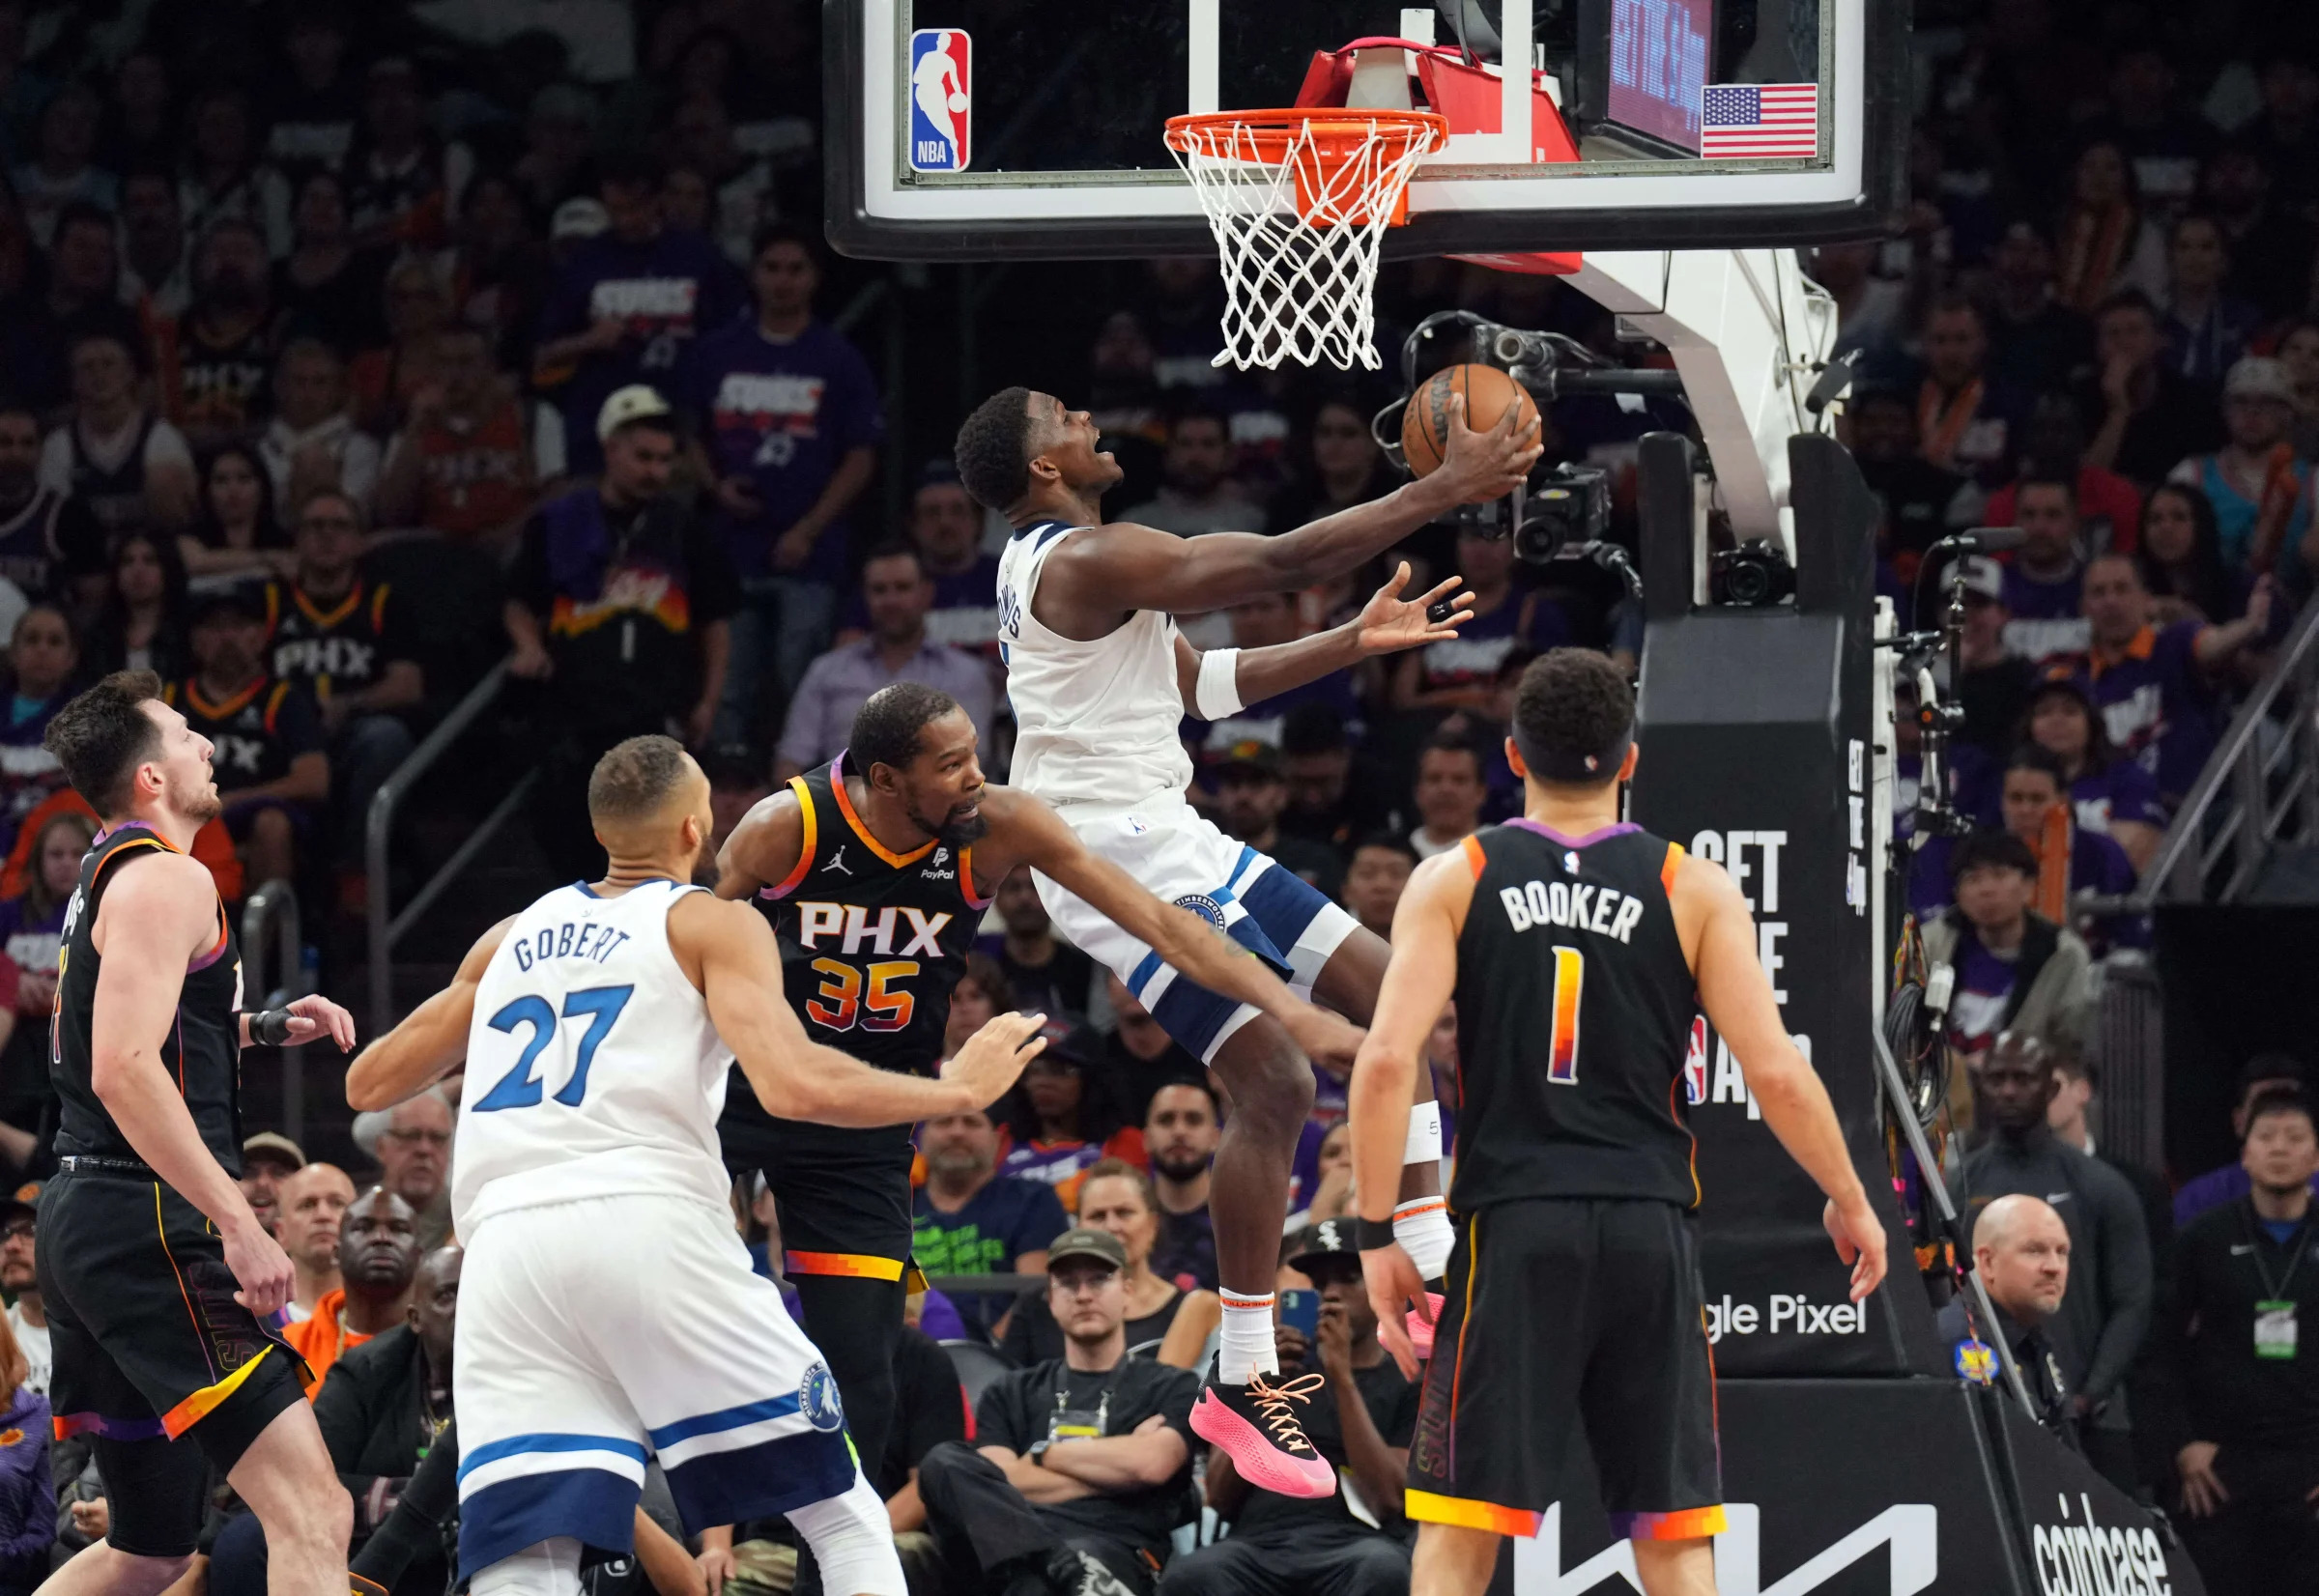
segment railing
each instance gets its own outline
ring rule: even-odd
[[[390,914],[390,841],[397,811],[417,783],[499,697],[507,679],[507,666],[501,661],[456,704],[373,795],[366,817],[366,844],[369,1020],[373,1037],[382,1034],[393,1024],[391,955],[394,946],[519,810],[539,778],[536,768],[526,772],[397,914]]]
[[[265,882],[247,895],[240,934],[244,969],[265,994],[244,1006],[251,1012],[279,1007],[307,993],[301,918],[296,894],[291,882],[278,878]],[[294,1142],[303,1143],[302,1062],[300,1049],[279,1049],[282,1069],[280,1117],[284,1134]],[[270,933],[276,938],[278,983],[270,988],[265,986],[265,962]]]

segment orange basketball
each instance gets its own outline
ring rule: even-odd
[[[1508,405],[1518,405],[1517,431],[1529,426],[1537,416],[1536,407],[1527,390],[1500,369],[1468,362],[1449,366],[1429,377],[1413,394],[1404,412],[1401,440],[1408,467],[1415,476],[1423,477],[1439,467],[1446,453],[1448,435],[1448,403],[1452,393],[1462,395],[1466,406],[1465,425],[1472,431],[1482,432],[1498,425]]]

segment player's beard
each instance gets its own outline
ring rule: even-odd
[[[179,817],[198,825],[215,818],[222,812],[223,801],[213,781],[206,781],[188,790],[170,792],[170,807]]]
[[[947,812],[938,820],[913,812],[910,818],[923,830],[951,849],[962,849],[988,834],[988,823],[978,808],[973,813],[961,817],[954,812]]]

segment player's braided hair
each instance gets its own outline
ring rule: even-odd
[[[1028,493],[1031,424],[1028,409],[1030,389],[1016,385],[998,391],[977,408],[960,426],[953,450],[960,480],[979,504],[1003,513]]]
[[[874,765],[883,763],[901,772],[917,756],[924,726],[959,708],[958,701],[945,692],[917,682],[902,681],[879,690],[866,700],[852,723],[847,749],[847,770],[867,778]]]
[[[1588,649],[1562,646],[1540,655],[1525,669],[1517,688],[1513,719],[1515,741],[1533,776],[1542,781],[1596,786],[1617,779],[1634,725],[1634,695],[1623,670],[1606,655]]]
[[[56,756],[72,787],[108,822],[124,816],[129,805],[129,785],[137,765],[159,755],[159,728],[140,708],[144,701],[162,698],[162,682],[151,670],[114,672],[71,700],[51,722],[43,736],[43,748]]]
[[[591,772],[587,794],[590,819],[599,826],[633,823],[656,815],[687,773],[687,757],[682,745],[666,735],[653,734],[627,738],[601,756]]]

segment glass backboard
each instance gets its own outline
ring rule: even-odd
[[[845,252],[874,258],[1131,257],[1211,248],[1199,207],[1161,141],[1166,118],[1190,111],[1295,105],[1307,84],[1329,81],[1354,105],[1457,99],[1448,147],[1425,160],[1411,186],[1411,224],[1387,238],[1388,255],[1799,243],[1879,234],[1903,203],[1906,122],[1906,0],[1438,0],[1437,10],[1410,10],[1393,0],[831,0],[827,8],[830,238]],[[1361,38],[1415,39],[1440,54],[1373,46],[1332,68],[1322,56]],[[1500,71],[1505,59],[1532,64],[1530,73]]]

